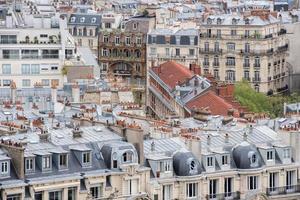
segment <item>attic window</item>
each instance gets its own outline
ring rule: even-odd
[[[207,24],[212,24],[212,19],[210,18],[207,19]]]
[[[124,154],[123,152],[122,159],[123,163],[132,162],[132,156],[133,158],[132,152],[125,152]]]
[[[94,18],[96,17],[92,18],[91,23],[95,23],[96,22],[96,18]]]
[[[235,25],[237,24],[237,19],[233,18],[232,20],[232,24]]]
[[[195,161],[191,161],[190,166],[190,170],[194,170],[196,166]]]
[[[222,165],[227,165],[228,163],[228,156],[227,155],[223,155],[222,158]]]
[[[255,152],[251,157],[251,161],[252,165],[254,162],[255,164],[257,160]]]
[[[1,169],[0,174],[2,175],[6,175],[8,172],[8,161],[3,161],[5,162],[1,162]]]
[[[222,19],[220,18],[217,19],[217,23],[219,26],[222,22]]]
[[[136,23],[133,24],[133,29],[136,30],[138,26],[138,24]]]
[[[250,24],[250,19],[248,18],[246,19],[245,20],[245,24],[248,24],[246,25]]]
[[[82,160],[83,164],[89,164],[91,161],[91,156],[90,152],[84,152],[82,155]]]
[[[75,17],[71,17],[71,22],[75,22],[76,18]]]
[[[213,157],[207,157],[207,165],[208,167],[212,167],[213,165]]]
[[[271,150],[269,151],[267,151],[267,160],[273,160],[273,151]]]
[[[85,17],[81,17],[83,18],[80,18],[80,22],[82,23],[85,22]]]
[[[291,158],[291,152],[289,148],[285,149],[284,148],[283,157],[286,158]]]

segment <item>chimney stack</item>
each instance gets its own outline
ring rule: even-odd
[[[56,103],[57,101],[57,86],[53,83],[52,82],[51,89],[51,99],[52,103]]]
[[[16,85],[14,81],[11,81],[10,87],[11,91],[11,98],[12,104],[15,104],[16,102]]]
[[[73,102],[78,103],[80,102],[80,89],[78,83],[76,83],[76,84],[72,86],[72,94]]]
[[[126,127],[125,132],[125,137],[127,141],[128,142],[134,145],[138,153],[139,159],[139,163],[142,164],[144,163],[144,139],[143,130],[139,128],[133,127],[132,128]],[[151,147],[152,149],[152,145],[151,143]],[[155,150],[155,145],[154,148]]]
[[[73,131],[72,129],[73,138],[77,138],[81,137],[83,132],[82,133],[82,129],[81,131],[79,125],[75,125]]]

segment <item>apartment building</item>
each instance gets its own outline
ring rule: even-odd
[[[153,66],[157,66],[167,61],[172,60],[185,66],[188,67],[192,64],[198,64],[199,62],[198,57],[199,59],[199,45],[198,47],[199,39],[199,31],[196,29],[180,29],[178,30],[175,28],[164,29],[158,28],[152,30],[148,33],[147,46],[147,65],[148,69]]]
[[[215,78],[221,81],[226,81],[233,82],[240,81],[244,79],[248,80],[256,91],[265,92],[274,92],[284,90],[288,88],[289,69],[286,63],[286,58],[288,54],[289,42],[286,37],[286,32],[276,15],[267,11],[260,10],[258,11],[252,11],[250,15],[209,15],[199,29],[201,30],[199,42],[199,52],[203,74],[213,74]]]
[[[69,16],[68,24],[68,28],[69,32],[74,38],[78,46],[88,47],[91,49],[95,56],[97,56],[98,51],[98,38],[101,26],[101,16],[102,15],[98,14],[78,13],[74,13]]]
[[[121,22],[121,27],[116,29],[105,29],[100,33],[99,38],[99,61],[102,68],[102,73],[110,74],[114,76],[120,76],[126,78],[134,79],[145,80],[146,74],[146,47],[147,35],[148,31],[152,29],[154,25],[154,17],[137,16],[128,19]]]
[[[147,165],[151,168],[151,178],[148,184],[148,193],[152,199],[205,199],[209,200],[232,199],[236,200],[243,199],[251,200],[252,199],[298,199],[300,194],[298,183],[298,175],[299,163],[294,161],[294,157],[291,146],[287,145],[279,139],[276,133],[267,127],[261,126],[250,127],[249,129],[240,129],[229,124],[224,126],[219,123],[213,123],[211,127],[207,121],[206,125],[209,131],[199,130],[200,124],[190,120],[186,122],[187,128],[181,130],[182,137],[176,137],[148,140],[144,142]],[[215,116],[214,120],[218,121]]]
[[[62,88],[64,80],[63,79],[62,69],[66,60],[72,61],[72,59],[76,53],[74,40],[66,31],[64,27],[66,22],[64,18],[46,13],[38,13],[35,9],[39,10],[40,8],[25,4],[23,7],[25,12],[16,12],[10,8],[9,13],[6,17],[6,21],[2,26],[0,32],[0,69],[0,87],[2,88],[9,87],[12,80],[14,82],[17,88],[30,88],[37,86],[50,87],[52,84]],[[29,12],[30,9],[34,9],[33,10]]]

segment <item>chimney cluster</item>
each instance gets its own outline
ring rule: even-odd
[[[194,74],[198,75],[201,75],[201,67],[199,65],[195,64],[190,64],[190,68],[189,66],[190,72],[191,70]]]

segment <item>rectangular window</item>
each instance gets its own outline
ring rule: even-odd
[[[207,52],[209,51],[209,44],[210,43],[206,42],[204,44],[204,51]]]
[[[2,35],[1,34],[0,39],[1,44],[16,44],[17,42],[17,36],[15,35]]]
[[[1,175],[6,175],[8,172],[8,166],[9,168],[8,164],[9,166],[8,161],[3,161],[5,162],[1,162]]]
[[[230,51],[234,51],[235,49],[235,43],[227,43],[227,50]]]
[[[225,197],[230,197],[232,196],[233,186],[233,178],[229,177],[230,178],[225,178],[224,181],[224,187]]]
[[[293,189],[293,185],[294,187],[296,180],[296,176],[294,175],[296,175],[295,171],[286,171],[286,185],[287,189]]]
[[[235,66],[235,57],[227,57],[227,60],[226,65],[229,66]]]
[[[188,198],[193,197],[197,197],[198,195],[198,183],[190,183],[186,184],[186,197]]]
[[[211,199],[215,199],[217,197],[218,191],[218,180],[216,179],[211,179],[213,180],[209,180],[209,198]]]
[[[223,155],[222,158],[222,165],[228,165],[228,155]]]
[[[34,197],[35,200],[43,200],[43,193],[41,192],[35,192]]]
[[[76,200],[77,187],[69,187],[68,190],[68,199],[66,200]]]
[[[130,37],[126,37],[125,39],[125,43],[126,45],[130,45],[131,43],[131,38]]]
[[[2,64],[2,74],[11,74],[11,65],[9,64]]]
[[[44,156],[42,159],[42,168],[45,169],[50,169],[51,165],[50,166],[51,161],[51,157],[49,156]]]
[[[111,23],[105,23],[105,27],[106,29],[110,29],[111,27]]]
[[[213,166],[213,157],[207,157],[207,165],[208,167]]]
[[[91,161],[90,162],[91,156],[90,152],[85,152],[81,155],[83,156],[82,160],[83,164],[89,164]]]
[[[54,192],[49,192],[49,200],[62,200],[62,191],[52,191]]]
[[[32,64],[31,67],[31,74],[40,74],[40,68],[39,64]]]
[[[24,49],[22,50],[21,51],[22,59],[37,59],[38,57],[38,50],[32,50]]]
[[[103,41],[104,43],[108,43],[109,41],[109,37],[107,36],[103,36]]]
[[[167,56],[171,55],[170,54],[170,49],[169,48],[165,48],[166,57]]]
[[[164,185],[163,188],[163,200],[171,200],[172,198],[172,192],[173,194],[172,189],[172,185]]]
[[[193,49],[189,49],[189,56],[194,56],[195,54],[195,50]]]
[[[116,44],[120,44],[120,37],[116,36],[115,38],[115,42]]]
[[[50,82],[49,79],[42,79],[42,85],[45,86],[50,86]]]
[[[139,45],[143,44],[142,43],[142,39],[139,37],[136,38],[136,43]]]
[[[180,56],[180,49],[178,48],[175,49],[176,56]]]
[[[34,159],[32,158],[26,158],[25,163],[25,167],[26,171],[33,171],[34,169]]]
[[[19,59],[19,50],[2,50],[2,53],[3,59]]]
[[[68,162],[68,155],[66,154],[60,154],[59,159],[59,167],[67,167],[68,163],[67,160]]]
[[[291,153],[290,149],[284,149],[284,153],[283,157],[286,158],[291,158]]]
[[[45,49],[43,50],[42,51],[42,58],[45,59],[58,59],[59,57],[59,50],[54,50],[56,49],[50,50]]]
[[[273,151],[271,150],[272,151],[267,151],[267,160],[273,160]]]
[[[254,190],[258,189],[258,176],[248,176],[247,182],[248,188],[248,190]]]
[[[150,50],[150,54],[152,55],[156,55],[156,48],[151,47]]]
[[[237,31],[235,30],[231,30],[231,34],[232,36],[236,36],[237,35]]]
[[[22,64],[21,69],[21,73],[24,74],[30,74],[30,65],[28,64]]]
[[[6,200],[21,200],[21,194],[14,194],[10,195],[7,195],[7,196]]]
[[[93,199],[95,199],[99,198],[103,196],[103,188],[102,183],[101,185],[92,187],[90,189],[90,193]]]
[[[278,174],[280,173],[276,172],[272,172],[270,173],[269,174],[269,186],[268,186],[270,191],[272,191],[270,192],[276,191],[276,190],[278,186],[278,179],[279,175]]]
[[[10,86],[11,80],[3,80],[3,86]]]
[[[22,82],[22,86],[25,87],[30,87],[31,83],[30,79],[23,79]]]

